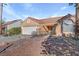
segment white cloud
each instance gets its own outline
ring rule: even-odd
[[[28,17],[30,16],[28,15],[22,15],[22,20],[24,20]]]
[[[12,7],[8,4],[9,5],[5,6],[3,10],[5,18],[17,19],[21,17],[18,15],[17,14]],[[8,16],[5,16],[6,13]]]
[[[57,17],[66,15],[67,14],[63,14],[62,12],[62,14],[59,12],[54,14],[50,17]]]
[[[55,14],[50,17],[55,17],[59,15]]]
[[[31,8],[32,6],[32,4],[31,3],[27,3],[24,5],[28,8]]]
[[[68,7],[62,7],[59,9],[64,10]]]
[[[26,3],[26,4],[23,4],[23,8],[25,11],[30,11],[31,12],[35,11],[35,12],[41,11],[42,10],[36,7],[34,7],[33,3]],[[36,11],[35,10],[36,10]]]
[[[61,12],[67,8],[69,7],[63,6],[65,7],[61,7],[59,11],[58,11],[50,17],[55,17],[65,15],[62,13]]]
[[[24,9],[27,10],[33,10],[33,6],[32,3],[25,3],[27,4],[23,4]]]

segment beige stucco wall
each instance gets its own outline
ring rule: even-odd
[[[61,24],[58,23],[56,27],[56,36],[61,36],[62,35],[61,30]]]
[[[22,27],[27,27],[34,26],[38,26],[40,24],[30,19],[28,19],[24,21],[23,20]]]
[[[21,27],[21,21],[18,21],[9,25],[7,25],[7,30],[8,30],[14,27]]]

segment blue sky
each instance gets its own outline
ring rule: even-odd
[[[24,19],[30,16],[32,17],[39,18],[46,18],[50,17],[59,16],[65,15],[69,13],[71,14],[75,14],[75,7],[73,6],[69,6],[68,3],[24,3],[26,4],[22,3],[9,3],[11,4],[4,5],[3,10],[3,19],[7,21],[10,20],[21,19],[25,20]]]

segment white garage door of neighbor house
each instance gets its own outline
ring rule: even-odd
[[[74,23],[70,20],[64,20],[63,25],[63,31],[66,32],[74,32]]]
[[[24,34],[31,35],[35,30],[36,32],[37,27],[23,27],[22,30],[22,34]]]

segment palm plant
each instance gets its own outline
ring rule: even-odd
[[[0,34],[2,34],[2,25],[4,22],[2,19],[3,9],[3,5],[8,5],[6,4],[0,3]]]
[[[75,14],[76,12],[75,16],[76,22],[75,21],[76,26],[75,27],[75,36],[77,36],[78,38],[79,34],[79,3],[69,3],[69,6],[75,5],[74,6],[76,10]]]

